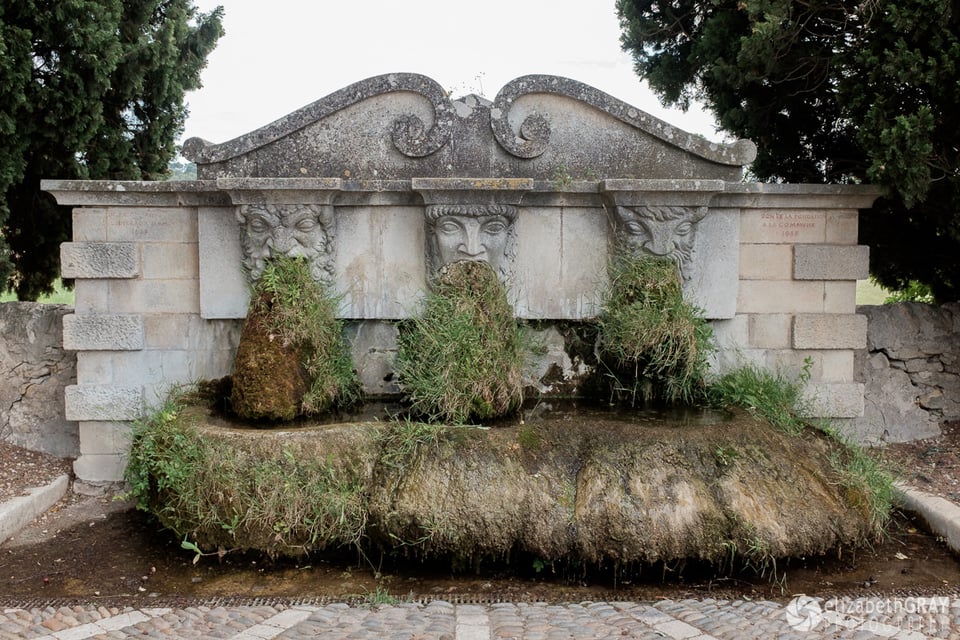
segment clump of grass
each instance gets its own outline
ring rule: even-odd
[[[278,340],[282,345],[291,347],[297,354],[306,376],[306,390],[302,398],[300,411],[305,414],[318,414],[333,408],[355,404],[361,400],[361,389],[355,373],[349,348],[343,337],[342,322],[335,316],[339,300],[330,290],[328,285],[316,281],[312,278],[308,262],[302,258],[279,256],[268,262],[260,278],[255,285],[248,317],[261,318],[271,341]],[[253,375],[252,385],[257,386],[258,377],[272,375],[270,371],[238,371],[238,375]]]
[[[790,434],[797,435],[803,431],[806,423],[800,416],[806,404],[803,395],[803,388],[809,380],[812,362],[808,359],[797,380],[791,380],[782,375],[756,366],[743,366],[728,372],[718,378],[710,385],[707,395],[708,403],[721,407],[739,407],[761,415],[775,427]]]
[[[610,285],[605,297],[599,321],[601,359],[606,364],[613,382],[613,399],[633,405],[659,400],[671,403],[694,403],[702,397],[708,365],[708,357],[711,351],[712,331],[699,309],[684,301],[680,276],[675,264],[670,260],[631,255],[621,258],[609,268]]]
[[[271,555],[300,555],[311,550],[349,545],[358,546],[366,530],[367,508],[362,474],[341,460],[326,459],[315,450],[305,450],[301,441],[292,441],[280,449],[266,445],[244,447],[233,441],[229,445],[202,435],[196,427],[201,417],[184,403],[187,396],[174,394],[156,411],[135,425],[129,463],[125,474],[138,508],[153,513],[165,527],[184,539],[184,547],[197,551],[210,545],[224,553],[224,538],[234,541],[236,549],[256,549]]]
[[[465,423],[472,420],[487,420],[511,413],[519,407],[523,400],[521,378],[523,355],[521,334],[503,285],[489,264],[482,262],[458,262],[444,267],[432,292],[428,294],[422,314],[400,325],[396,371],[400,382],[410,401],[412,414],[431,422]]]

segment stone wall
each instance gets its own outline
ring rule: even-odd
[[[868,320],[867,348],[857,352],[859,377],[865,384],[865,414],[847,423],[849,431],[858,441],[867,443],[902,442],[938,436],[942,421],[960,419],[960,302],[939,306],[914,303],[900,303],[891,305],[858,307],[858,312]]]
[[[65,419],[63,397],[64,389],[76,383],[75,355],[64,349],[62,343],[63,318],[72,312],[71,307],[60,305],[45,305],[27,302],[9,302],[0,304],[0,439],[25,448],[62,457],[76,457],[79,453],[79,440],[77,423]]]

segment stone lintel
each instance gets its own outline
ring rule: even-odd
[[[177,181],[120,181],[98,180],[41,180],[41,189],[51,194],[62,205],[89,206],[141,206],[174,207],[208,205],[229,205],[229,199],[225,193],[218,188],[214,180]]]
[[[343,181],[339,178],[326,177],[322,178],[219,178],[216,182],[217,187],[228,193],[232,202],[236,204],[332,204],[334,197],[343,189]]]
[[[713,205],[720,206],[736,207],[744,209],[786,209],[857,210],[871,208],[875,200],[886,193],[884,188],[873,185],[836,185],[802,184],[738,183],[727,182],[723,194],[719,195]]]
[[[133,314],[99,314],[81,315],[71,314],[64,317],[63,330],[63,343],[65,349],[76,351],[123,351],[140,350],[144,348],[144,325],[142,316]]]
[[[143,414],[143,393],[141,387],[81,384],[65,387],[65,411],[67,420],[84,421],[127,421],[140,419]]]
[[[454,204],[476,205],[481,204],[510,205],[519,205],[524,194],[533,189],[535,180],[528,178],[413,178],[410,183],[413,190],[420,193],[427,205],[439,204],[443,205]]]
[[[698,179],[609,179],[600,181],[599,188],[604,198],[616,206],[660,205],[665,206],[707,206],[715,195],[725,190],[726,183],[722,180]]]
[[[137,244],[132,242],[69,242],[61,244],[61,273],[64,278],[92,278],[96,279],[117,278],[134,278],[140,276],[139,253]]]
[[[849,314],[799,314],[794,317],[792,345],[794,349],[865,349],[867,345],[867,319],[865,315]]]
[[[869,276],[869,247],[864,245],[833,245],[797,244],[794,249],[793,273],[796,280],[855,280],[864,279]]]

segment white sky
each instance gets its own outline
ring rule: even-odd
[[[247,133],[354,82],[383,73],[414,72],[430,76],[455,97],[475,92],[492,100],[503,85],[522,74],[540,73],[564,76],[589,84],[684,129],[719,141],[712,116],[692,107],[689,113],[665,110],[633,71],[631,58],[619,48],[620,30],[613,0],[476,0],[472,2],[422,0],[194,0],[199,10],[205,13],[221,3],[225,8],[225,35],[210,56],[202,77],[204,88],[186,95],[190,111],[183,139],[195,136],[219,143]]]

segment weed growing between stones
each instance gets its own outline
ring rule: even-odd
[[[694,404],[702,398],[708,369],[708,357],[711,352],[712,330],[698,309],[684,301],[680,276],[675,264],[671,260],[632,255],[618,260],[609,268],[610,284],[603,301],[603,310],[598,320],[600,335],[599,347],[601,359],[608,372],[611,402],[635,407],[653,401],[662,401],[672,404]]]
[[[336,316],[338,301],[326,285],[313,280],[307,260],[280,255],[269,261],[254,287],[251,303],[237,355],[231,402],[238,416],[248,419],[288,420],[303,414],[318,414],[334,408],[354,404],[361,399],[361,389],[354,370],[349,348],[342,336],[342,322]]]
[[[408,397],[412,415],[434,422],[462,424],[472,420],[486,420],[506,415],[518,409],[523,399],[522,379],[523,354],[521,334],[506,295],[506,290],[488,263],[463,261],[444,266],[433,290],[427,297],[422,314],[402,324],[399,331],[396,371],[401,385]]]

